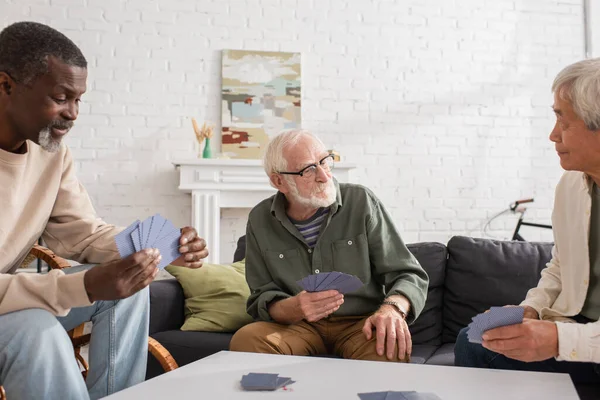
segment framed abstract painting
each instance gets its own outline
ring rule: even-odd
[[[301,58],[300,53],[235,50],[224,50],[222,62],[222,153],[231,158],[256,159],[261,157],[264,149],[270,138],[283,130],[301,127]]]

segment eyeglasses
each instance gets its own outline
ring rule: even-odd
[[[284,172],[280,171],[279,174],[290,175],[297,175],[306,179],[310,179],[314,177],[317,171],[317,167],[320,166],[325,172],[329,172],[334,166],[334,154],[329,154],[320,160],[318,163],[309,165],[297,172]]]

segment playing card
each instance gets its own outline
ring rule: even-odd
[[[137,228],[140,222],[141,221],[137,220],[114,237],[121,258],[124,258],[132,254],[136,251],[133,241],[131,237],[131,232]]]
[[[353,276],[349,279],[344,281],[338,285],[338,291],[343,294],[349,293],[355,291],[359,289],[363,286],[363,284],[357,277]]]
[[[147,244],[147,240],[148,236],[151,226],[152,222],[152,218],[150,217],[141,222],[139,226],[141,242],[142,248],[147,248],[152,247]]]
[[[363,286],[363,284],[356,276],[344,274],[331,283],[325,290],[336,290],[343,294],[351,292],[356,290]]]
[[[302,287],[303,290],[308,291],[309,291],[308,289],[310,284],[309,281],[309,277],[307,276],[301,280],[297,281],[297,284]]]
[[[136,252],[138,252],[142,250],[141,238],[139,229],[139,225],[138,228],[134,229],[131,233],[130,235],[133,242]]]
[[[473,322],[469,323],[468,340],[473,343],[482,343],[482,335],[488,330],[503,326],[523,323],[524,307],[492,307],[489,311],[478,315],[473,318]]]
[[[152,217],[152,221],[150,229],[148,234],[147,239],[146,245],[149,247],[153,247],[155,242],[157,241],[160,233],[167,220],[158,214],[157,214]]]
[[[326,288],[330,285],[329,284],[341,275],[341,273],[336,271],[335,271],[327,273],[323,273],[324,276],[321,282],[315,289],[318,291],[327,290]]]
[[[318,291],[317,287],[318,288],[326,277],[327,277],[327,273],[318,273],[320,274],[316,274],[315,286],[313,289],[313,291]]]
[[[315,274],[311,275],[309,275],[310,288],[309,292],[314,292],[317,285],[317,275]]]
[[[181,235],[179,231],[174,231],[170,235],[163,238],[154,243],[154,247],[158,249],[162,257],[161,261],[158,266],[159,269],[163,269],[173,261],[182,255],[179,251],[179,241]]]
[[[388,392],[370,392],[366,393],[358,393],[359,398],[362,400],[386,400],[386,395],[387,397]]]
[[[158,236],[157,240],[160,240],[167,236],[171,235],[173,232],[177,232],[180,234],[181,230],[174,226],[172,222],[168,220],[166,220],[161,231]]]
[[[285,386],[288,385],[295,383],[291,378],[287,377],[278,377],[277,380],[276,384],[276,388],[280,388]]]
[[[283,377],[278,377],[278,374],[266,373],[249,373],[249,374],[242,376],[241,385],[244,390],[275,390],[287,384],[291,381],[291,378]]]

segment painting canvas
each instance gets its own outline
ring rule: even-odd
[[[285,129],[301,128],[301,60],[300,53],[251,51],[239,50],[224,50],[223,54],[222,71],[222,152],[231,158],[259,159],[270,138]]]

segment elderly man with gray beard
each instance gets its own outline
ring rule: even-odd
[[[264,167],[272,185],[278,190],[277,194],[257,205],[250,213],[246,238],[246,278],[251,292],[246,310],[257,321],[240,329],[234,336],[230,346],[230,350],[291,355],[309,355],[332,354],[350,359],[409,362],[412,346],[408,324],[415,320],[424,307],[428,284],[428,276],[404,244],[385,208],[370,190],[360,185],[338,183],[332,176],[333,158],[319,139],[307,131],[296,130],[282,133],[269,142],[264,159]],[[336,290],[305,292],[296,282],[308,275],[333,271],[355,275],[365,284],[361,289],[342,295]]]

